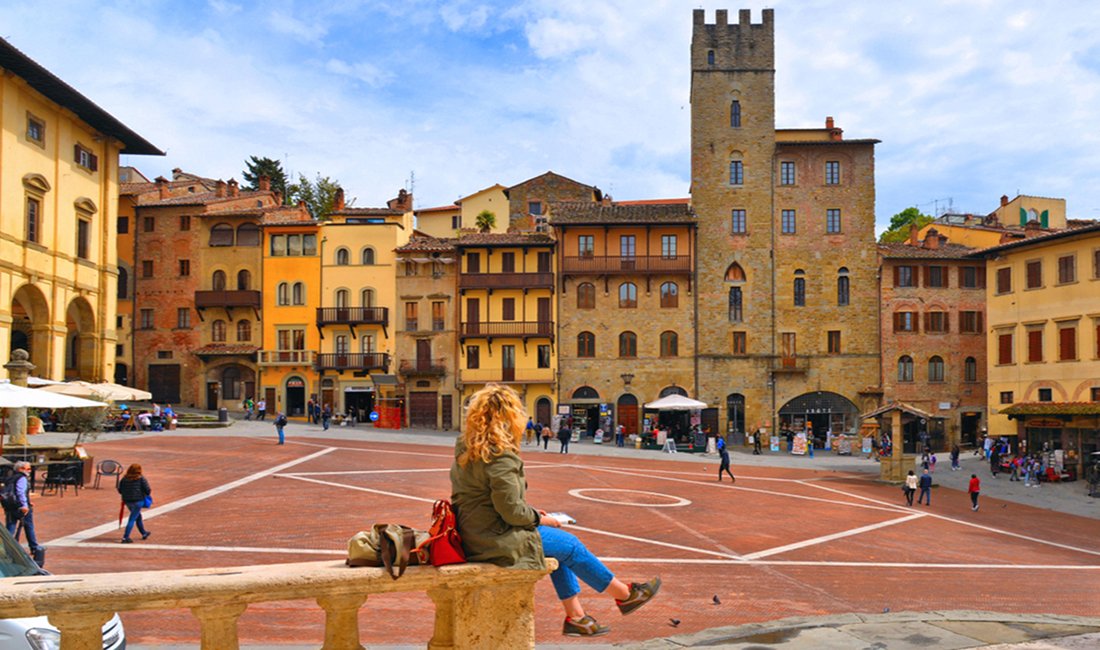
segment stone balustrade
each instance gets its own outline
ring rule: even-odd
[[[210,650],[238,650],[237,621],[250,603],[312,599],[326,612],[323,650],[360,650],[358,612],[370,594],[425,591],[435,604],[434,632],[426,648],[437,650],[456,648],[534,648],[534,584],[556,566],[556,561],[547,558],[548,571],[515,570],[474,563],[439,567],[409,567],[401,579],[393,580],[380,568],[349,568],[342,562],[328,561],[183,570],[26,577],[0,579],[0,619],[45,615],[62,633],[61,650],[101,650],[101,628],[116,611],[190,609],[201,625],[201,647]]]

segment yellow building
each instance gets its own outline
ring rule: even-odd
[[[456,237],[462,229],[476,229],[477,216],[485,210],[494,214],[495,224],[489,232],[502,233],[508,231],[510,202],[504,186],[498,183],[457,200],[454,205],[423,209],[416,212],[418,230],[427,235],[439,238]]]
[[[550,424],[556,390],[555,315],[554,299],[555,281],[553,257],[555,241],[545,234],[504,234],[478,233],[462,236],[455,243],[459,264],[458,286],[460,299],[459,346],[459,385],[464,403],[477,390],[489,382],[509,384],[516,389],[530,414],[544,424]],[[403,327],[409,328],[407,311]],[[404,309],[410,309],[410,302],[405,302]]]
[[[945,214],[926,225],[913,237],[913,241],[923,241],[932,227],[952,243],[975,248],[985,248],[1045,232],[1060,230],[1069,226],[1064,199],[1019,195],[1010,200],[1003,194],[999,207],[987,216],[967,214]]]
[[[115,379],[118,258],[116,245],[119,154],[164,155],[161,151],[4,40],[0,39],[0,170],[0,318],[0,349],[26,348],[38,376],[55,379],[77,378],[95,381]]]
[[[1100,447],[1100,222],[1089,226],[1067,230],[1000,245],[977,253],[987,259],[988,369],[989,434],[995,436],[1015,436],[1030,452],[1048,448],[1063,458],[1065,465],[1079,470],[1085,458]]]
[[[262,348],[259,352],[259,384],[270,414],[282,412],[292,416],[304,415],[308,400],[317,400],[320,393],[318,376],[314,366],[320,343],[319,331],[316,325],[316,307],[320,304],[321,282],[321,268],[318,243],[319,223],[303,214],[295,217],[269,216],[263,220],[263,279],[262,283],[263,329]]]
[[[338,192],[333,212],[321,227],[321,291],[312,304],[316,305],[316,326],[321,338],[316,365],[319,373],[321,403],[332,405],[335,412],[352,414],[361,421],[369,417],[380,394],[392,399],[396,384],[393,373],[395,284],[395,249],[407,242],[412,230],[412,195],[402,190],[385,208],[349,208],[344,205],[343,192]]]

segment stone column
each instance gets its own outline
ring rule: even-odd
[[[534,609],[534,583],[518,585],[481,586],[465,589],[443,589],[429,590],[428,594],[436,604],[435,630],[428,646],[429,650],[449,650],[455,648],[493,650],[497,648],[535,648]]]
[[[11,383],[17,386],[26,387],[28,377],[37,366],[29,362],[29,355],[27,351],[22,349],[12,350],[10,361],[3,366],[8,372]],[[10,444],[24,446],[28,444],[26,436],[27,426],[27,408],[8,408],[7,412],[6,421]]]
[[[325,611],[326,615],[324,644],[321,650],[362,650],[363,646],[359,643],[359,633],[358,616],[360,608],[367,598],[367,594],[348,594],[344,595],[321,596],[316,599],[318,603]]]
[[[55,612],[48,616],[49,622],[61,631],[61,650],[101,650],[103,646],[103,636],[102,627],[113,615],[108,612]]]
[[[200,622],[201,630],[201,649],[206,650],[239,650],[237,623],[239,617],[246,609],[248,605],[241,603],[224,603],[224,604],[201,606],[191,608],[193,613]]]

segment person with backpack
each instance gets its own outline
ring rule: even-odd
[[[141,511],[152,505],[151,490],[148,481],[143,475],[141,464],[134,463],[130,465],[118,485],[117,489],[121,496],[123,503],[130,513],[121,543],[126,544],[132,543],[131,534],[135,524],[144,541],[152,534],[144,527]]]
[[[719,436],[716,439],[716,446],[720,456],[720,466],[718,472],[718,481],[721,482],[723,471],[729,475],[732,482],[736,483],[736,479],[730,470],[730,458],[726,443],[723,437]]]
[[[284,429],[288,422],[286,415],[280,411],[274,421],[274,425],[278,435],[279,441],[277,444],[281,445],[285,444]]]
[[[544,451],[548,451],[548,445],[553,433],[550,425],[539,425],[542,426],[540,433],[542,440]]]
[[[37,558],[40,547],[37,540],[33,517],[33,506],[30,499],[29,479],[31,472],[31,464],[26,461],[18,461],[13,465],[14,472],[0,494],[5,516],[5,524],[8,531],[17,541],[19,525],[26,531],[26,537],[31,556]]]

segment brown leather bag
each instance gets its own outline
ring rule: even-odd
[[[370,531],[361,531],[350,539],[346,564],[353,567],[366,566],[383,566],[394,581],[402,575],[409,564],[429,564],[430,560],[427,548],[418,548],[430,538],[429,533],[398,524],[374,524]]]

